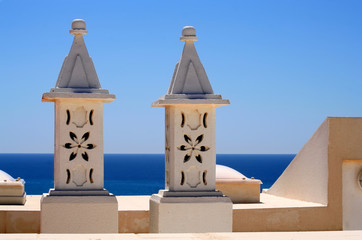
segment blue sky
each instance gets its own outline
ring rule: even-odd
[[[41,95],[54,87],[64,58],[69,52],[73,37],[68,33],[73,19],[82,18],[86,20],[88,32],[85,41],[96,68],[102,87],[117,95],[116,101],[104,105],[104,153],[164,153],[164,109],[151,107],[151,103],[167,91],[175,65],[181,55],[183,44],[179,39],[183,25],[195,26],[199,40],[195,45],[215,92],[230,100],[231,105],[217,108],[217,153],[297,153],[327,116],[347,116],[362,117],[362,1],[188,1],[79,1],[57,0],[50,1],[22,0],[0,0],[0,79],[1,83],[0,106],[0,153],[53,153],[54,104],[41,102]]]

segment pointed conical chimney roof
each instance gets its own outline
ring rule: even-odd
[[[180,60],[176,65],[172,79],[167,94],[161,97],[151,105],[157,107],[173,104],[207,104],[224,105],[229,104],[229,100],[222,99],[221,95],[215,95],[211,86],[204,68],[200,60],[193,42],[198,40],[195,28],[191,26],[187,26],[183,28],[180,40],[185,42],[184,48]]]
[[[69,53],[66,57],[61,68],[55,88],[52,88],[51,91],[43,95],[43,101],[51,101],[57,98],[101,98],[112,99],[116,98],[113,94],[109,94],[108,90],[102,89],[98,77],[92,60],[88,53],[83,37],[87,33],[85,21],[81,19],[75,19],[72,23],[72,28],[69,32],[74,35],[73,43]]]

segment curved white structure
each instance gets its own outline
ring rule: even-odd
[[[7,173],[1,170],[0,171],[0,204],[7,205],[21,205],[25,203],[26,199],[26,194],[24,190],[24,186],[25,182],[24,180],[19,178],[15,179]]]
[[[256,203],[260,202],[260,185],[263,183],[259,180],[251,178],[248,178],[236,170],[226,166],[220,165],[216,165],[216,189],[220,191],[231,199],[233,203]]]

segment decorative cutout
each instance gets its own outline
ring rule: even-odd
[[[358,176],[358,180],[357,178],[358,182],[358,183],[362,191],[362,170],[361,170]]]
[[[166,134],[165,137],[165,160],[167,164],[169,161],[169,157],[170,147],[168,143],[168,134]]]
[[[77,128],[81,128],[88,122],[86,118],[87,114],[87,112],[83,106],[82,107],[78,107],[75,111],[72,112],[72,117],[73,121],[72,122]]]
[[[165,186],[167,190],[169,186],[169,158],[170,148],[168,139],[169,125],[169,118],[168,109],[166,109],[165,113],[165,133],[166,131],[165,138]]]
[[[181,120],[182,118],[181,123],[181,128],[183,128],[185,123],[185,116],[183,112],[181,112]]]
[[[188,122],[187,126],[192,130],[197,130],[201,125],[201,115],[197,109],[187,115],[187,122]]]
[[[69,162],[70,161],[74,160],[77,155],[77,153],[72,152],[69,158]]]
[[[77,187],[81,187],[82,186],[87,182],[86,173],[86,169],[83,165],[79,164],[77,164],[72,170],[72,176],[73,174],[72,181]]]
[[[87,152],[85,152],[81,154],[82,158],[86,161],[88,161],[89,158]]]
[[[169,155],[170,147],[166,146],[165,149],[165,159],[166,163],[169,163]]]
[[[90,125],[93,125],[93,116],[94,110],[93,109],[90,111],[89,118]]]
[[[206,174],[207,176],[207,171],[206,169],[203,173],[203,181],[204,185],[207,185]]]
[[[95,148],[97,146],[94,144],[85,144],[85,143],[88,139],[90,135],[90,132],[85,132],[79,142],[78,138],[75,133],[71,132],[70,131],[69,135],[71,139],[74,143],[66,143],[63,147],[67,149],[70,149],[75,148],[69,157],[69,161],[71,161],[75,159],[78,154],[78,150],[79,151],[83,149],[81,148],[90,150]],[[89,159],[88,153],[84,150],[83,151],[81,154],[82,158],[86,161],[90,160]]]
[[[91,167],[89,174],[90,183],[94,183],[93,178],[93,173],[94,169],[92,168]]]
[[[191,158],[194,153],[195,158],[198,162],[202,163],[202,158],[200,152],[204,152],[209,150],[210,148],[207,146],[203,146],[197,147],[198,144],[201,143],[204,137],[204,135],[202,134],[198,136],[194,143],[191,139],[191,137],[185,134],[184,137],[184,139],[188,145],[189,146],[183,145],[182,145],[176,148],[179,150],[182,151],[189,151],[185,154],[184,159],[184,163],[188,162]]]
[[[204,113],[203,118],[203,124],[204,128],[207,128],[207,119],[208,113]]]
[[[73,141],[77,141],[77,137],[76,134],[75,134],[72,132],[70,132],[70,137]]]
[[[202,158],[200,154],[195,156],[196,160],[200,163],[202,163]]]
[[[71,177],[70,171],[71,170],[67,169],[66,168],[67,176],[66,184],[69,184]]]
[[[66,125],[69,125],[70,121],[70,113],[69,109],[66,110],[67,116]]]
[[[170,186],[169,185],[169,172],[167,169],[165,173],[166,183],[166,187]]]
[[[186,172],[186,177],[187,183],[191,188],[195,188],[201,183],[200,180],[200,170],[195,166],[191,166]]]
[[[184,185],[185,180],[185,176],[183,171],[181,171],[181,180],[180,185]]]

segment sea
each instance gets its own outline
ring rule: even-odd
[[[116,195],[150,195],[158,192],[159,189],[164,189],[164,154],[104,154],[104,185],[107,190]],[[0,154],[0,169],[6,172],[15,178],[19,177],[25,180],[25,190],[28,195],[40,195],[49,191],[54,185],[54,167],[53,154],[3,154]],[[247,177],[254,177],[261,180],[263,184],[260,188],[270,188],[289,164],[295,156],[295,154],[217,154],[217,164],[228,166],[242,173]]]

